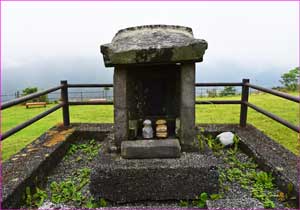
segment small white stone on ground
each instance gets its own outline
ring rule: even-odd
[[[70,209],[71,210],[71,209],[75,209],[74,207],[65,205],[63,204],[55,204],[50,201],[45,201],[42,206],[39,207],[38,210],[52,210],[61,209],[66,210]]]
[[[216,137],[218,138],[222,145],[226,146],[230,145],[234,143],[234,134],[231,132],[224,132],[220,134]]]
[[[45,201],[42,206],[41,206],[37,209],[42,209],[40,210],[45,209],[52,209],[56,208],[56,205],[53,203],[49,201]]]

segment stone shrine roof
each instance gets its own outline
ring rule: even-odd
[[[117,32],[111,43],[107,44],[101,45],[101,52],[103,55],[105,66],[109,67],[117,65],[132,64],[179,63],[184,62],[201,62],[203,58],[204,53],[208,46],[206,41],[201,39],[195,39],[191,28],[182,26],[168,25],[146,25],[144,26],[140,26],[123,29]]]

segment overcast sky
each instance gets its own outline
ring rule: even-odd
[[[208,81],[212,82],[221,81],[228,81],[233,82],[248,77],[255,83],[270,85],[277,84],[280,74],[299,65],[299,2],[140,2],[2,2],[2,46],[2,85],[3,91],[12,91],[16,88],[36,85],[45,88],[58,83],[63,79],[67,79],[71,82],[112,82],[112,69],[105,69],[99,48],[100,44],[109,43],[118,30],[127,27],[148,24],[171,24],[188,26],[192,28],[196,38],[205,39],[209,44],[202,63],[197,64],[197,82]]]

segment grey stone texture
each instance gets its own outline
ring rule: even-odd
[[[195,80],[195,64],[193,63],[188,63],[184,64],[181,64],[181,81],[180,104],[180,139],[183,149],[183,150],[187,150],[187,151],[193,148],[192,144],[193,145],[195,141],[195,86],[194,88]]]
[[[297,168],[299,168],[299,160],[297,156],[290,151],[279,144],[259,130],[253,126],[248,124],[245,128],[241,128],[238,124],[200,124],[196,126],[202,128],[208,133],[213,135],[217,135],[222,132],[229,131],[233,132],[241,138],[239,144],[241,149],[251,157],[258,163],[260,168],[265,171],[271,172],[275,178],[276,183],[280,190],[286,193],[288,192],[288,186],[290,182],[293,186],[293,190],[292,194],[297,198],[297,202],[299,205],[299,174]]]
[[[261,202],[260,203],[257,199],[246,197],[241,197],[243,198],[233,199],[225,199],[213,200],[209,200],[206,202],[207,206],[207,208],[212,210],[231,209],[263,209],[264,207]]]
[[[127,94],[127,72],[126,68],[123,67],[125,66],[117,66],[114,71],[114,119],[115,125],[114,129],[115,139],[116,146],[120,149],[122,139],[123,140],[129,139],[128,138],[128,125]]]
[[[101,152],[91,173],[90,190],[95,199],[104,198],[112,202],[119,203],[128,203],[138,201],[180,200],[183,199],[193,199],[202,192],[213,193],[218,193],[219,188],[217,167],[218,161],[214,156],[204,155],[197,153],[183,153],[180,158],[164,159],[124,159],[116,154],[106,154]]]
[[[123,141],[121,145],[121,155],[123,158],[130,159],[137,159],[158,158],[179,158],[181,149],[178,139],[164,139],[162,140],[143,140],[127,141]]]
[[[111,43],[100,46],[104,58],[105,66],[115,66],[114,79],[114,106],[115,140],[119,151],[122,141],[128,140],[128,120],[137,120],[137,136],[130,137],[133,139],[141,137],[141,121],[147,119],[154,120],[162,118],[167,118],[168,136],[175,137],[175,124],[176,118],[180,118],[181,123],[179,134],[180,141],[185,151],[192,151],[195,147],[191,146],[197,141],[194,139],[195,129],[195,90],[194,86],[195,80],[195,62],[202,61],[207,45],[206,40],[195,39],[191,28],[182,26],[170,25],[147,25],[143,26],[133,27],[120,30],[114,37]]]
[[[105,66],[113,66],[125,64],[135,64],[158,63],[171,63],[195,61],[202,61],[204,53],[208,45],[206,41],[201,39],[195,39],[192,32],[192,29],[188,27],[171,25],[146,25],[144,26],[132,27],[121,30],[116,34],[111,43],[107,44],[101,45],[101,51],[103,55]]]

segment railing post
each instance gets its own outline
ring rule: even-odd
[[[62,80],[64,81],[61,81],[62,88],[61,89],[61,97],[62,103],[63,107],[62,105],[63,117],[63,122],[64,126],[69,126],[70,124],[69,109],[68,92],[68,85],[66,80]]]
[[[242,104],[241,102],[240,119],[240,125],[241,127],[245,127],[247,123],[247,112],[248,106],[244,103],[247,102],[248,102],[249,94],[249,87],[245,85],[245,83],[249,83],[250,80],[248,79],[243,79],[242,82],[243,83],[242,90],[241,100]]]

